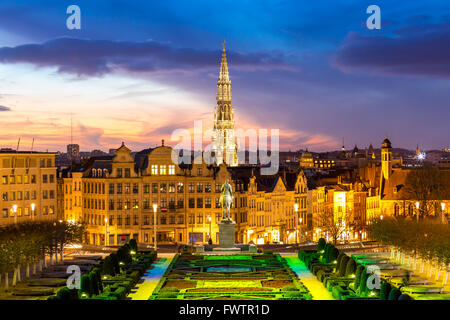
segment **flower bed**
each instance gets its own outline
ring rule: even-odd
[[[272,291],[271,289],[267,288],[255,288],[249,287],[251,288],[204,288],[188,289],[187,292],[191,293],[196,292],[209,293],[207,292],[215,293],[213,292],[222,293],[230,293],[251,292],[268,292]]]
[[[294,284],[293,283],[293,282],[289,280],[267,280],[261,282],[263,287],[276,288],[282,288],[286,286]]]
[[[173,287],[174,288],[182,289],[195,288],[197,283],[196,281],[182,280],[169,280],[164,284],[163,288]]]

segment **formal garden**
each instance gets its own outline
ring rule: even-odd
[[[381,220],[371,225],[370,230],[373,237],[383,244],[391,247],[391,253],[381,252],[365,252],[348,255],[323,239],[319,240],[317,250],[299,251],[298,257],[327,289],[331,292],[334,298],[340,300],[445,300],[450,299],[450,293],[446,292],[443,284],[432,282],[426,277],[421,276],[405,266],[405,253],[409,254],[407,266],[415,267],[416,263],[420,258],[422,271],[427,266],[431,269],[434,263],[436,270],[445,269],[444,282],[447,278],[446,274],[448,263],[449,244],[448,239],[449,235],[447,225],[429,224],[424,223],[420,224],[411,221],[395,220]]]
[[[278,254],[267,252],[263,254],[213,255],[197,255],[185,252],[174,258],[149,299],[154,300],[166,299],[189,300],[221,300],[234,299],[257,300],[304,300],[311,299],[311,296],[306,288],[288,266],[285,260]]]
[[[49,297],[50,300],[76,300],[81,299],[104,300],[124,300],[145,273],[151,266],[157,257],[156,251],[139,251],[135,240],[131,239],[128,243],[120,247],[116,252],[112,253],[99,261],[91,270],[85,272],[80,276],[80,289],[72,289],[65,287],[59,290],[55,296]]]

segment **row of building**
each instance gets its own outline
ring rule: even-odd
[[[234,197],[232,216],[236,223],[236,241],[242,243],[293,243],[325,237],[352,240],[367,238],[366,228],[370,221],[384,216],[397,215],[416,216],[416,200],[405,192],[406,177],[411,170],[401,165],[401,159],[393,159],[391,143],[387,138],[382,143],[380,156],[366,158],[363,166],[355,166],[340,169],[332,168],[326,169],[303,166],[300,160],[296,165],[282,166],[276,175],[261,175],[259,166],[242,165],[237,166],[197,164],[179,165],[172,162],[173,149],[163,144],[155,148],[143,150],[133,155],[123,143],[113,155],[92,157],[81,163],[62,169],[55,167],[55,153],[0,151],[0,161],[1,225],[39,219],[63,220],[86,223],[86,243],[102,245],[117,245],[131,238],[150,244],[154,242],[155,221],[158,243],[181,243],[218,241],[218,223],[222,216],[219,200],[221,185],[228,180],[233,187]],[[438,205],[432,214],[445,216],[448,212],[449,200],[435,200]],[[450,176],[448,170],[440,169],[444,175]]]

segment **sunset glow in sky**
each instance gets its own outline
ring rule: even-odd
[[[34,136],[36,150],[62,151],[70,141],[71,118],[73,125],[73,142],[80,144],[82,150],[117,148],[123,140],[133,150],[153,147],[165,139],[167,144],[176,145],[170,139],[171,133],[178,128],[192,129],[195,120],[203,120],[204,129],[212,127],[222,42],[226,40],[237,129],[280,129],[280,146],[282,150],[306,148],[316,151],[340,149],[343,137],[347,148],[369,146],[378,147],[387,133],[395,147],[434,149],[450,148],[450,2],[442,1],[330,1],[109,1],[17,1],[4,0],[0,4],[0,147],[15,147],[21,136],[21,150],[29,149]],[[67,30],[66,25],[66,7],[76,3],[81,9],[81,30]],[[381,30],[368,30],[366,8],[373,3],[381,7]]]

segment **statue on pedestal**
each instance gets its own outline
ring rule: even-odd
[[[223,212],[222,221],[225,222],[232,222],[231,213],[231,209],[230,211],[233,202],[232,187],[228,182],[228,180],[227,179],[223,185],[222,185],[221,189],[221,193],[219,201],[222,207]]]

